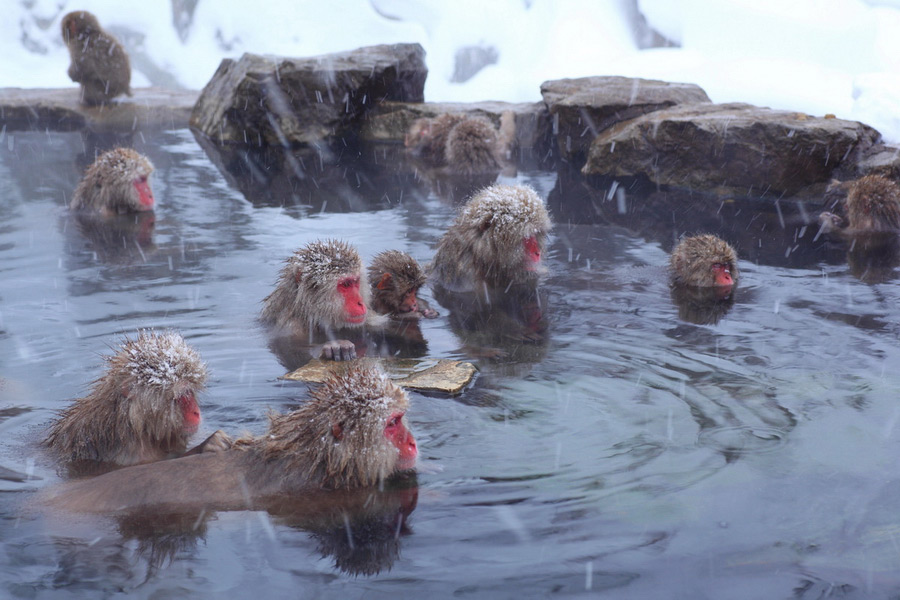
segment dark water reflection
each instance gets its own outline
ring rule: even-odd
[[[430,182],[375,169],[339,185],[354,203],[320,202],[310,188],[283,208],[276,202],[250,202],[225,180],[188,131],[132,136],[133,145],[154,160],[157,207],[152,224],[125,220],[107,228],[73,219],[64,208],[93,143],[77,134],[16,134],[0,143],[0,491],[0,596],[45,597],[59,589],[94,596],[131,591],[143,596],[243,597],[255,594],[336,598],[408,594],[472,597],[545,597],[553,592],[625,598],[744,598],[895,597],[900,590],[900,468],[898,462],[900,292],[891,261],[873,263],[888,272],[873,282],[847,263],[848,247],[818,239],[801,207],[747,202],[686,202],[658,192],[595,193],[567,174],[520,173],[549,200],[557,225],[549,252],[550,275],[540,291],[540,320],[529,311],[506,314],[522,333],[539,334],[519,345],[491,328],[493,317],[479,325],[454,306],[436,306],[442,317],[421,323],[429,357],[474,358],[483,371],[475,387],[456,399],[414,395],[409,418],[422,452],[417,504],[380,568],[346,569],[335,559],[345,547],[337,527],[323,530],[263,511],[219,513],[200,520],[194,538],[150,536],[153,541],[172,541],[163,561],[146,542],[146,525],[165,527],[167,518],[125,524],[108,519],[43,516],[28,509],[36,490],[59,481],[53,465],[35,448],[49,420],[96,377],[109,346],[138,327],[177,327],[201,353],[212,374],[204,401],[203,431],[261,432],[267,409],[288,409],[304,396],[304,386],[277,379],[285,372],[254,319],[283,259],[301,244],[326,235],[349,239],[367,260],[383,249],[399,248],[425,262],[454,213],[453,203],[437,195]],[[680,233],[716,230],[739,246],[742,280],[730,307],[713,325],[682,320],[665,280],[666,253]]]

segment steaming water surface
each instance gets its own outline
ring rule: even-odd
[[[154,161],[155,224],[125,218],[116,232],[74,219],[64,207],[93,151],[92,141],[77,133],[6,134],[0,152],[0,490],[0,590],[11,597],[47,597],[55,590],[211,597],[292,596],[338,598],[423,593],[467,597],[541,597],[585,593],[618,598],[817,598],[839,589],[845,597],[890,597],[900,589],[900,482],[898,419],[900,288],[896,279],[866,284],[804,237],[810,258],[801,267],[741,261],[742,281],[733,306],[717,324],[697,325],[679,319],[663,271],[672,242],[610,224],[574,224],[558,213],[538,310],[546,327],[543,342],[507,343],[490,357],[476,356],[477,331],[465,338],[444,307],[439,319],[422,324],[429,356],[476,360],[482,372],[473,388],[454,398],[413,395],[409,419],[421,451],[418,500],[396,548],[372,552],[375,567],[357,575],[337,559],[342,529],[328,535],[263,512],[218,513],[161,560],[162,542],[103,518],[59,517],[29,510],[39,489],[60,482],[54,464],[36,447],[49,421],[101,373],[102,359],[123,335],[144,327],[179,329],[209,364],[211,378],[203,398],[203,435],[220,428],[235,434],[263,431],[267,409],[288,410],[304,397],[305,385],[277,379],[286,371],[254,319],[285,257],[300,245],[321,237],[341,237],[355,244],[366,261],[382,250],[398,247],[426,263],[456,208],[419,185],[373,196],[363,184],[356,193],[367,209],[349,213],[319,206],[254,206],[227,184],[188,131],[136,136],[132,145]],[[519,173],[546,198],[557,182],[554,173]],[[774,232],[740,254],[782,243]]]

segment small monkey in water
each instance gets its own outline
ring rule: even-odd
[[[115,148],[102,154],[93,162],[76,188],[69,207],[74,210],[93,210],[107,216],[123,213],[148,211],[153,209],[155,201],[149,181],[149,177],[154,168],[148,158],[129,148]]]
[[[417,297],[419,290],[426,282],[426,277],[417,261],[407,253],[395,250],[389,250],[377,254],[368,269],[372,288],[372,308],[379,313],[388,315],[392,319],[401,320],[439,317],[438,313],[429,307],[427,303]]]
[[[683,239],[673,250],[670,256],[670,273],[673,284],[701,287],[715,287],[731,289],[738,282],[739,274],[736,253],[730,244],[711,234],[704,234]]]

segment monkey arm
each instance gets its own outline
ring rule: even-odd
[[[204,453],[213,452],[218,452],[230,449],[232,445],[233,441],[230,437],[221,430],[217,430],[205,440],[181,456],[187,456]]]

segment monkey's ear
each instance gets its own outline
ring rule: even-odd
[[[482,233],[488,230],[491,226],[491,216],[486,216],[479,225],[479,231]]]
[[[294,270],[294,272],[293,276],[295,283],[299,284],[302,276],[302,272],[300,268],[299,267]]]
[[[376,286],[377,289],[382,290],[388,289],[391,284],[391,280],[392,278],[391,274],[387,272],[383,274],[381,279]]]
[[[343,423],[334,423],[331,430],[332,434],[336,441],[341,441],[343,437]]]

